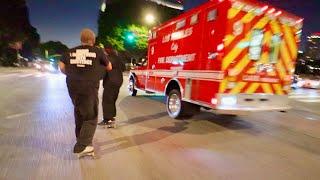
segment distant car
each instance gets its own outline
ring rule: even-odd
[[[297,82],[297,86],[301,88],[305,88],[316,89],[320,89],[320,80],[316,80],[304,79],[305,80],[301,80]]]
[[[40,71],[43,72],[49,72],[54,73],[59,72],[59,69],[57,63],[50,61],[40,60],[38,60],[34,62],[34,67]]]

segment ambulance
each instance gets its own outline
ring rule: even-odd
[[[169,116],[173,118],[189,117],[200,111],[201,107],[214,110],[218,113],[225,114],[241,114],[260,111],[284,111],[289,109],[288,93],[290,92],[291,78],[294,71],[303,23],[303,19],[270,5],[253,0],[212,0],[198,7],[190,10],[150,31],[147,61],[130,72],[128,88],[131,96],[136,96],[138,89],[150,93],[159,93],[166,96],[166,108]]]

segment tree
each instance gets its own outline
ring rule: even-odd
[[[26,4],[25,0],[2,0],[0,6],[0,55],[2,64],[8,65],[12,65],[17,58],[17,51],[10,48],[10,44],[15,44],[13,43],[19,42],[23,43],[21,51],[22,55],[24,55],[29,58],[32,58],[32,49],[36,48],[39,45],[40,37],[35,28],[31,26],[29,19],[29,13]]]
[[[109,36],[107,36],[107,42],[118,51],[133,50],[133,49],[142,50],[146,49],[147,45],[148,34],[148,30],[146,27],[132,24],[124,27],[120,26],[118,26],[114,28],[114,32]]]
[[[47,51],[49,56],[56,55],[61,55],[65,53],[68,49],[68,47],[59,41],[48,41],[48,42],[40,44],[40,52],[41,56],[46,57],[46,51]]]
[[[118,50],[125,54],[129,54],[136,57],[140,55],[144,51],[146,51],[147,43],[147,35],[149,27],[147,27],[144,21],[145,13],[152,12],[156,16],[158,22],[163,22],[181,13],[181,11],[163,6],[161,6],[156,3],[148,1],[142,0],[108,0],[106,4],[103,4],[102,9],[99,14],[98,25],[98,34],[97,41],[102,44],[106,46],[113,46]]]

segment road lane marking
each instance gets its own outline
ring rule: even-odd
[[[23,113],[15,114],[7,116],[6,115],[6,119],[12,119],[24,116],[29,115],[32,113],[30,112],[26,113]]]
[[[18,77],[23,78],[28,77],[33,75],[35,74],[23,74],[25,75],[21,75]]]
[[[320,102],[320,99],[299,99],[296,101],[304,102],[315,103]]]
[[[20,75],[17,73],[13,73],[11,74],[6,74],[0,75],[0,78],[4,78],[14,76]]]

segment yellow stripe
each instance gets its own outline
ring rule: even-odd
[[[280,84],[273,84],[273,86],[275,90],[277,95],[283,95],[284,94],[282,90],[282,88]]]
[[[259,63],[266,64],[268,63],[269,57],[269,53],[268,52],[264,52],[261,57],[261,61],[260,59]]]
[[[228,81],[229,80],[225,79],[220,83],[219,91],[220,93],[224,93],[226,89]]]
[[[265,93],[269,94],[273,94],[273,92],[270,84],[266,83],[262,83],[262,88]]]
[[[268,75],[271,76],[276,76],[276,72],[274,71],[270,72],[268,72]]]
[[[233,88],[230,92],[230,94],[236,94],[240,93],[243,88],[244,88],[247,83],[245,82],[240,82],[236,85],[237,86]]]
[[[269,18],[268,17],[264,17],[254,26],[254,30],[256,28],[261,29],[265,27],[269,21]]]
[[[298,51],[296,42],[294,37],[292,33],[292,31],[288,25],[283,25],[285,38],[287,43],[288,43],[288,46],[290,51],[293,56],[291,57],[295,60],[297,57],[297,51]]]
[[[272,35],[273,34],[269,31],[268,30],[265,34],[264,32],[264,39],[263,43],[265,46],[265,44],[269,45],[271,41]]]
[[[235,36],[231,35],[226,35],[224,42],[225,47],[229,46],[235,38]]]
[[[285,66],[287,69],[289,73],[293,68],[292,62],[290,56],[288,49],[287,49],[285,41],[282,41],[281,44],[280,51],[282,59],[284,60]]]
[[[252,83],[246,91],[246,93],[251,94],[255,92],[256,92],[256,91],[260,85],[259,83]]]
[[[251,67],[253,68],[249,68],[251,69],[246,72],[249,74],[255,74],[257,69],[256,67]]]
[[[229,54],[225,56],[224,60],[223,58],[222,69],[225,70],[226,70],[227,67],[231,64],[234,59],[236,59],[236,57],[238,57],[244,49],[244,48],[235,47],[235,48],[231,50]],[[246,40],[242,40],[244,41],[240,41],[243,42],[248,41]]]
[[[255,15],[253,12],[249,12],[240,20],[244,23],[249,23],[254,19]]]
[[[235,74],[237,75],[241,73],[246,66],[250,63],[250,59],[249,59],[248,55],[246,55],[239,61],[241,62],[237,62],[239,63],[233,68],[236,72]]]
[[[277,21],[275,20],[273,20],[269,23],[271,24],[271,28],[274,34],[281,34],[281,29]]]
[[[276,63],[276,68],[279,74],[281,80],[283,80],[285,77],[286,76],[286,72],[284,67],[282,61],[278,61],[277,65]]]
[[[232,19],[242,10],[240,9],[230,8],[228,12],[228,19]]]

